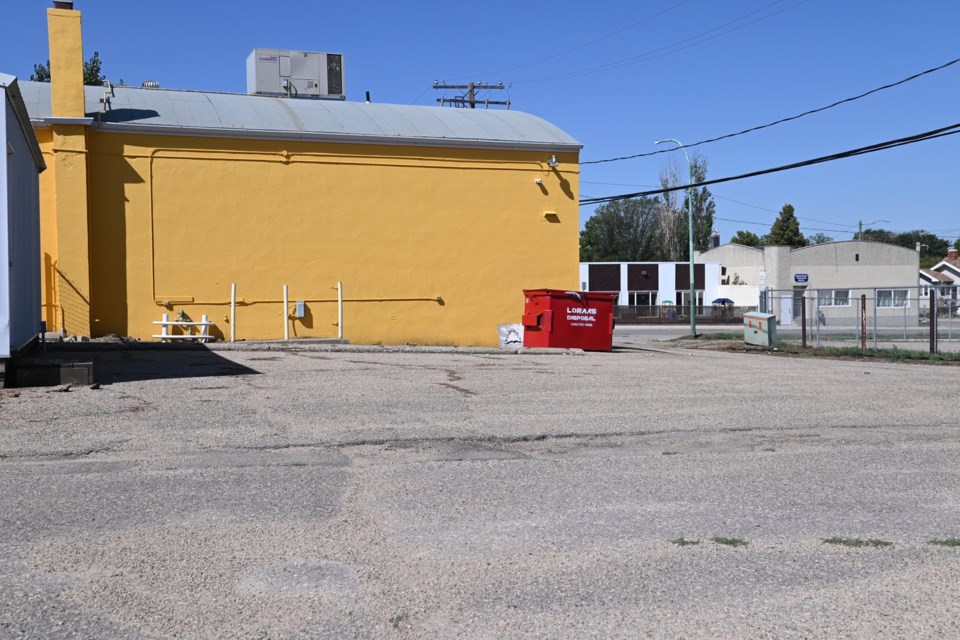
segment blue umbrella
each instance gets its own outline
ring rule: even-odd
[[[719,298],[714,300],[713,300],[712,304],[733,305],[734,301],[728,298]]]

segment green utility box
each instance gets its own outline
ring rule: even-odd
[[[755,312],[748,312],[743,315],[744,329],[744,337],[745,343],[760,346],[771,346],[777,342],[776,319],[774,314]]]

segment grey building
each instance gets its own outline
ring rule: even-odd
[[[919,267],[919,251],[888,244],[868,241],[841,241],[796,248],[781,246],[751,247],[730,243],[705,252],[698,257],[698,261],[719,263],[723,267],[722,290],[728,297],[734,298],[732,291],[741,291],[739,297],[770,295],[772,301],[771,312],[776,314],[781,324],[791,324],[800,314],[800,305],[806,300],[814,301],[824,318],[847,316],[861,294],[876,300],[877,314],[883,315],[916,317],[919,309],[917,278]]]

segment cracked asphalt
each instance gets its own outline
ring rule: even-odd
[[[93,352],[100,388],[0,390],[0,638],[939,638],[960,636],[960,603],[954,594],[960,569],[960,529],[960,443],[956,404],[949,394],[957,368],[722,353],[640,341],[634,336],[614,354],[508,354],[480,350],[270,349]],[[855,547],[823,543],[833,537],[892,542],[888,547]],[[742,540],[743,547],[713,542],[713,538]]]

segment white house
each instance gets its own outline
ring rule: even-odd
[[[922,268],[919,273],[921,289],[921,308],[929,309],[929,291],[931,287],[936,287],[939,297],[954,301],[954,307],[960,300],[960,258],[956,249],[949,249],[945,258],[927,270]]]

